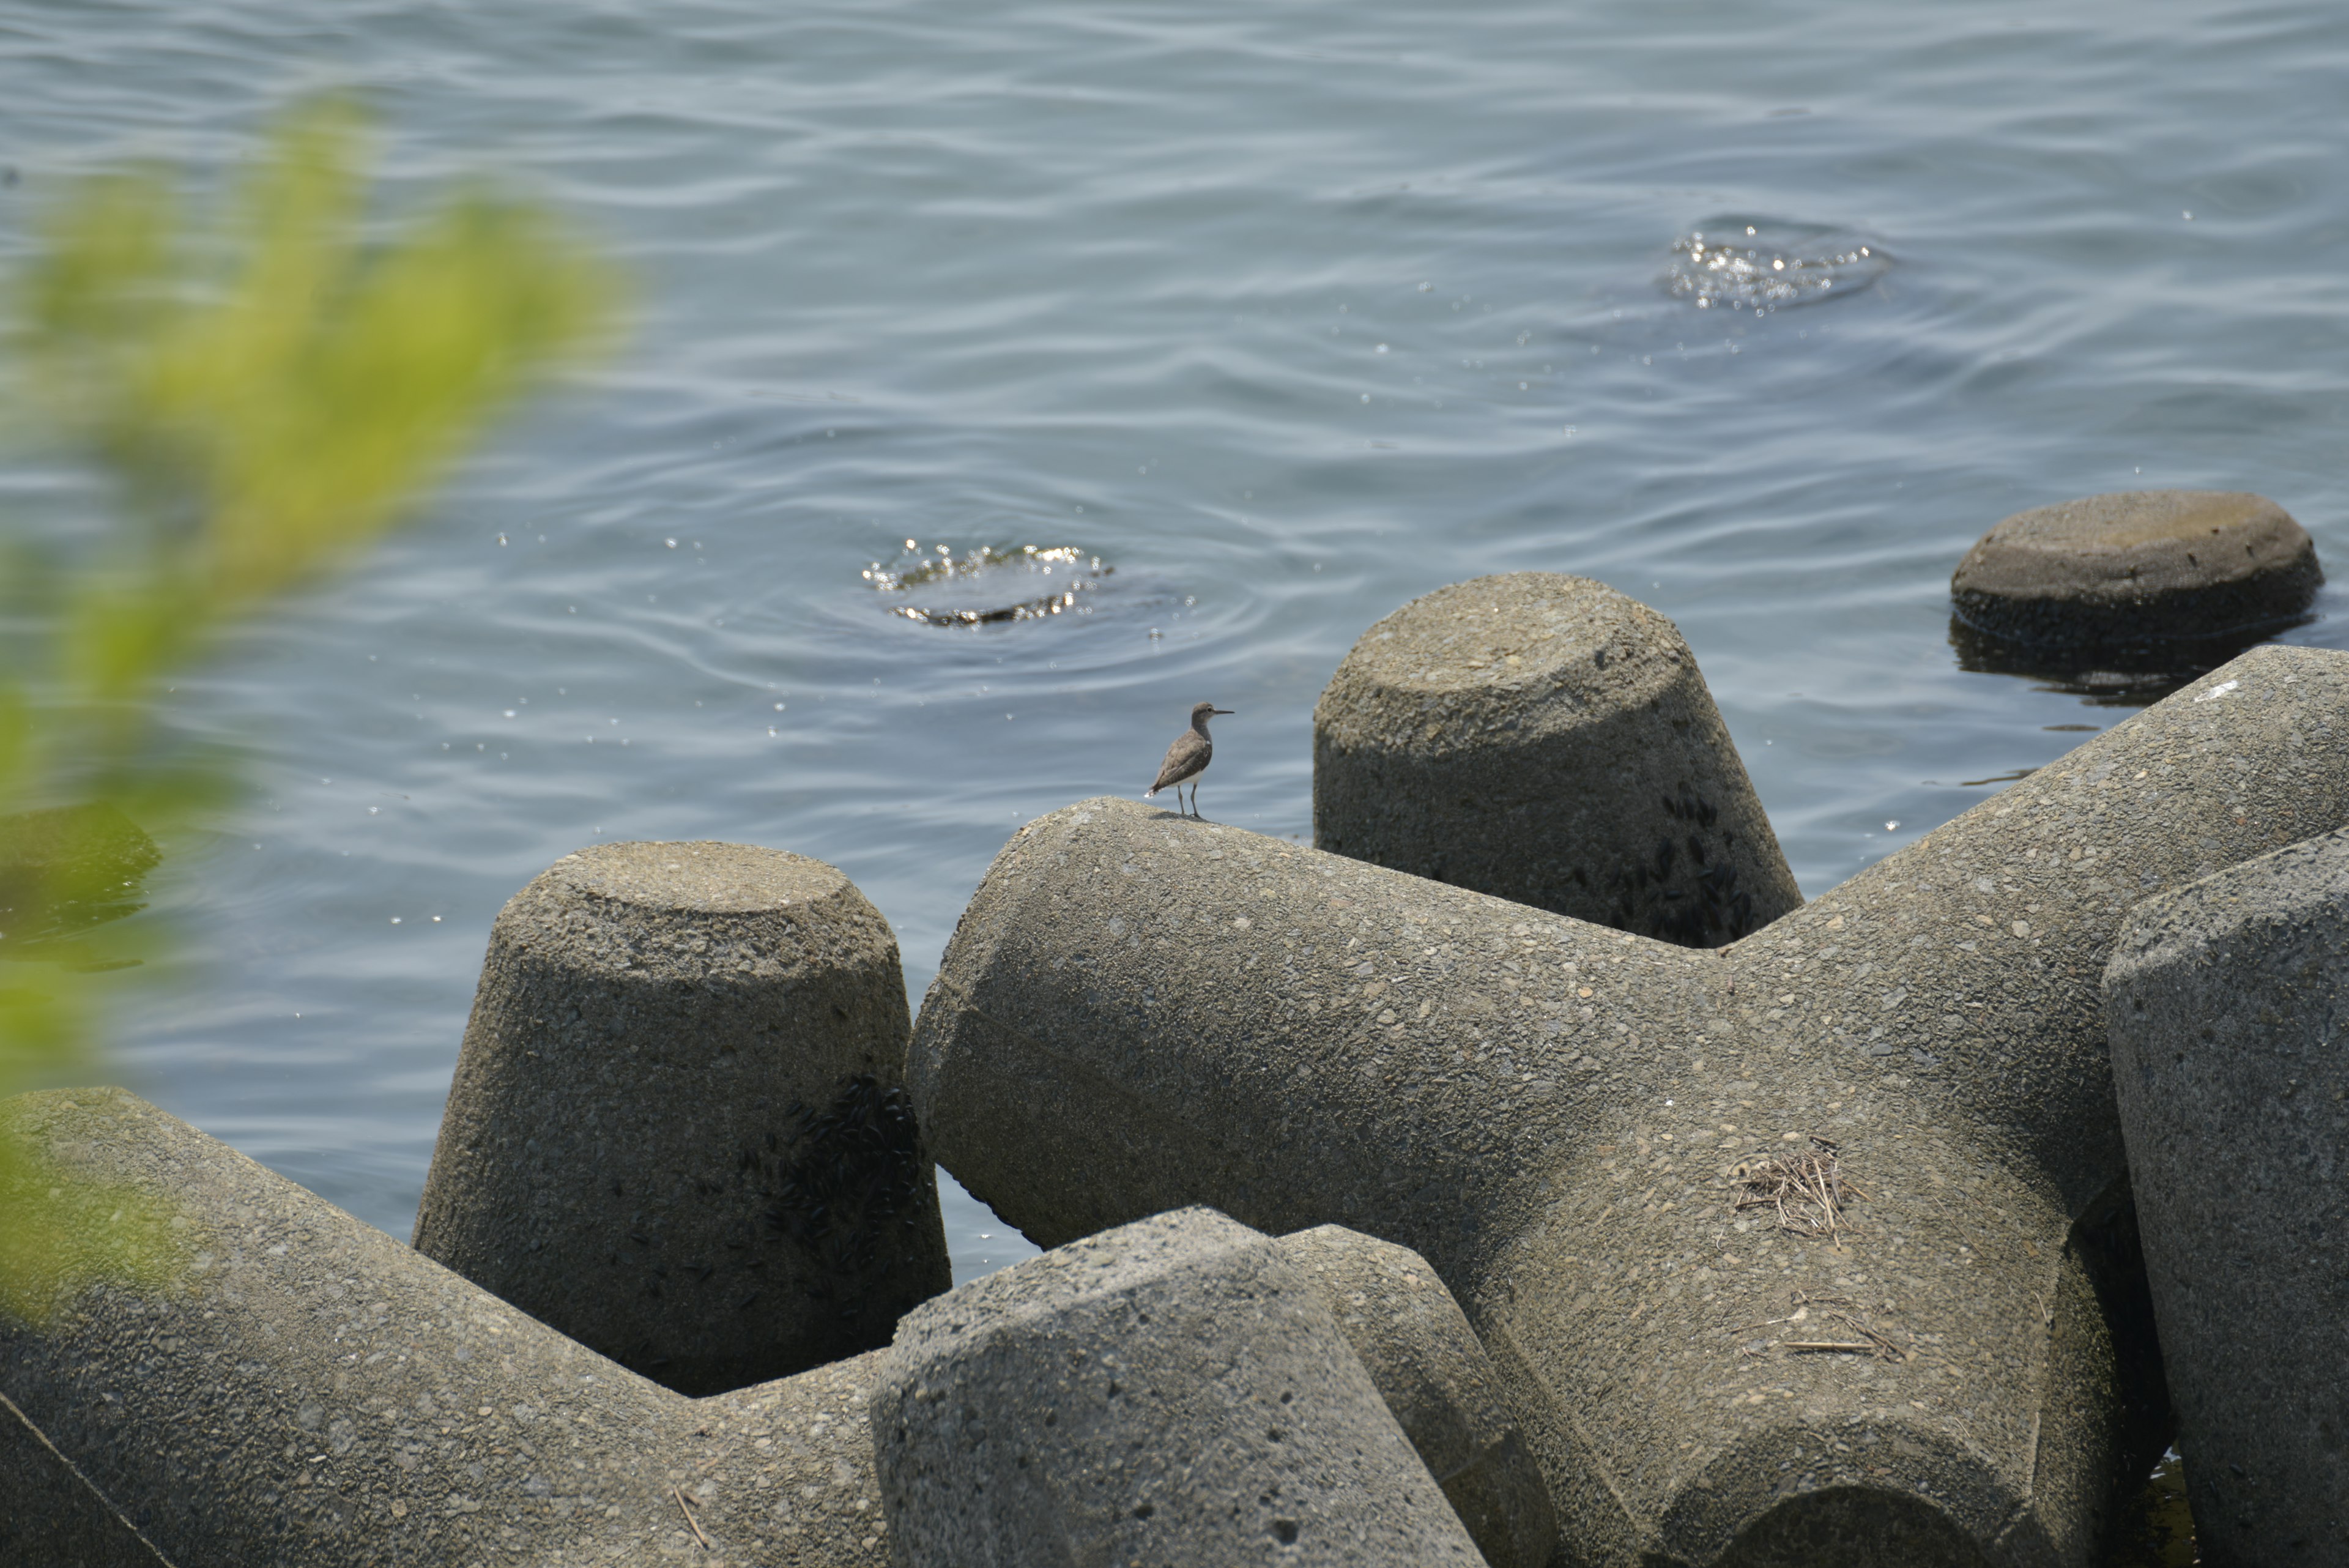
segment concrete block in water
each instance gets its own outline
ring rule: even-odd
[[[2281,506],[2267,498],[2244,493],[2157,491],[2100,494],[2026,511],[2001,521],[1971,546],[1952,575],[1951,590],[1956,614],[1978,631],[2047,653],[2130,658],[2155,644],[2212,639],[2243,628],[2270,627],[2305,613],[2323,578],[2310,536]]]
[[[1500,1377],[1456,1303],[1425,1260],[1412,1251],[1333,1224],[1281,1237],[1279,1244],[1301,1279],[1321,1295],[1380,1395],[1491,1568],[1544,1568],[1555,1545],[1555,1525],[1546,1487],[1501,1388]]]
[[[141,1568],[466,1568],[492,1560],[523,1568],[691,1559],[709,1567],[879,1568],[887,1559],[864,1408],[878,1354],[697,1401],[637,1376],[225,1147],[118,1089],[23,1095],[0,1106],[9,1131],[95,1181],[137,1183],[174,1204],[187,1265],[180,1286],[162,1294],[93,1288],[42,1329],[0,1318],[0,1562]]]
[[[2349,1052],[2340,1032],[2349,1003],[2349,834],[2334,833],[2279,850],[2137,907],[2117,943],[2105,980],[2113,1068],[2169,1387],[2176,1401],[2201,1560],[2216,1568],[2316,1568],[2349,1561]]]
[[[1681,945],[1710,947],[1732,940],[1799,906],[1802,898],[1689,647],[1667,618],[1589,578],[1524,571],[1453,585],[1416,599],[1369,628],[1340,664],[1316,707],[1313,793],[1317,847]]]
[[[920,1015],[908,1078],[940,1160],[1002,1216],[1046,1246],[1192,1202],[1277,1233],[1333,1221],[1414,1248],[1437,1269],[1482,1338],[1549,1485],[1564,1550],[1590,1563],[2085,1563],[2121,1479],[2141,1478],[2166,1431],[2106,1060],[2099,976],[2126,909],[2147,896],[2349,820],[2349,657],[2266,647],[2111,730],[1762,931],[1713,952],[1685,950],[1124,801],[1094,800],[1030,823],[1001,853],[963,918]],[[1836,1233],[1780,1231],[1770,1210],[1739,1210],[1733,1167],[1817,1137],[1837,1144],[1841,1170],[1866,1193]],[[1874,1345],[1899,1359],[1796,1345]]]
[[[1384,1405],[1320,1297],[1273,1240],[1212,1212],[1195,1210],[1146,1219],[1014,1265],[907,1314],[882,1363],[871,1408],[879,1480],[901,1568],[1128,1563],[1223,1568],[1286,1562],[1474,1565],[1477,1550]]]
[[[680,1391],[700,1395],[777,1376],[885,1344],[898,1314],[951,1282],[931,1163],[901,1084],[908,1022],[896,943],[881,914],[833,867],[783,852],[720,843],[617,843],[565,857],[514,897],[497,918],[415,1230],[418,1249],[582,1343]]]

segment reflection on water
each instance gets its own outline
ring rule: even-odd
[[[2195,1568],[2201,1561],[2195,1539],[2193,1520],[2187,1501],[2183,1461],[2176,1448],[2168,1451],[2141,1492],[2121,1511],[2104,1568]]]
[[[2038,690],[2079,696],[2098,706],[2143,707],[2161,700],[2251,649],[2274,639],[2278,632],[2314,619],[2308,616],[2281,627],[2271,624],[2202,639],[2169,640],[2084,653],[2076,649],[2051,651],[1990,635],[1953,612],[1947,633],[1961,670],[2024,677],[2041,683]]]
[[[1669,296],[1692,301],[1698,308],[1722,307],[1762,313],[1854,293],[1874,282],[1891,264],[1881,245],[1825,227],[1730,217],[1710,220],[1672,243],[1662,285]]]
[[[882,594],[895,597],[889,613],[937,627],[963,627],[1042,618],[1065,613],[1091,614],[1094,606],[1083,601],[1115,568],[1071,546],[980,546],[957,557],[943,544],[926,551],[916,540],[907,539],[903,555],[895,563],[873,563],[862,574]]]

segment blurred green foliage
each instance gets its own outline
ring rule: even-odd
[[[10,615],[0,628],[0,1096],[96,1068],[106,989],[164,940],[146,923],[109,925],[134,909],[163,842],[215,815],[235,792],[233,759],[174,739],[153,712],[160,689],[236,623],[339,564],[413,514],[418,498],[526,394],[607,344],[618,317],[617,276],[545,211],[478,187],[454,192],[367,242],[367,128],[351,102],[325,98],[286,114],[253,173],[207,223],[191,222],[168,171],[146,170],[87,178],[54,204],[0,314],[0,388],[12,423],[102,473],[111,500],[77,538],[42,551],[12,537],[0,556]],[[36,1322],[93,1279],[160,1282],[175,1266],[164,1198],[78,1183],[9,1127],[0,1105],[0,1311]]]

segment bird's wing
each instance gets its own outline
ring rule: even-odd
[[[1204,769],[1209,759],[1211,747],[1194,732],[1185,732],[1169,747],[1157,777],[1149,793],[1185,781]]]

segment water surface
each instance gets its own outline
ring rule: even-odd
[[[410,1226],[491,918],[531,875],[581,845],[624,837],[719,837],[782,846],[842,866],[894,922],[916,998],[990,856],[1021,820],[1095,792],[1139,793],[1193,701],[1226,706],[1204,810],[1259,832],[1309,837],[1309,710],[1358,631],[1413,595],[1480,573],[1534,567],[1594,575],[1671,614],[1694,647],[1805,889],[1815,895],[2126,714],[2017,678],[1962,671],[1948,642],[1946,576],[1969,542],[2006,513],[2098,490],[2175,485],[2260,491],[2283,503],[2345,566],[2341,450],[2349,382],[2349,167],[2338,155],[2349,10],[2314,5],[1727,4],[1025,4],[293,5],[287,0],[78,1],[0,12],[0,249],[13,254],[59,181],[133,155],[233,165],[290,93],[327,83],[365,88],[386,129],[394,201],[483,167],[575,212],[633,269],[644,303],[633,345],[589,386],[541,410],[445,491],[427,523],[178,691],[177,719],[255,748],[252,804],[159,888],[206,961],[134,1001],[117,1073],[164,1106],[399,1236]],[[1691,238],[1733,222],[1785,254],[1828,257],[1827,288],[1673,291]],[[68,528],[90,498],[66,477],[18,466],[0,492],[15,526]],[[982,1208],[949,1191],[950,1235],[962,1278],[1026,1252]],[[1064,594],[1060,611],[969,624],[958,614]],[[938,551],[978,568],[888,587]],[[2297,641],[2340,640],[2333,594]]]

